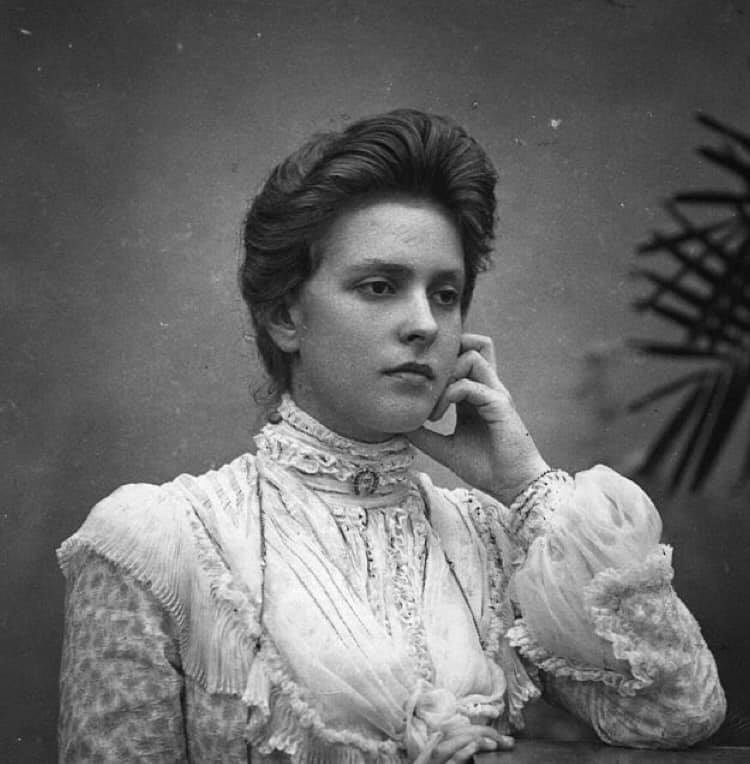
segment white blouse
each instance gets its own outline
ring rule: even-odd
[[[724,718],[725,702],[713,659],[693,618],[672,589],[671,548],[660,544],[661,521],[649,498],[633,483],[601,465],[572,477],[558,470],[540,477],[508,508],[476,491],[437,489],[425,475],[412,472],[413,449],[403,437],[378,444],[357,443],[329,431],[285,398],[276,419],[256,436],[257,456],[245,454],[222,468],[198,477],[183,475],[166,485],[126,485],[97,505],[79,531],[63,544],[58,555],[68,581],[65,642],[61,678],[60,760],[99,755],[124,760],[331,762],[345,764],[428,760],[431,749],[454,728],[470,723],[492,723],[509,733],[523,726],[523,705],[543,692],[589,723],[606,743],[644,747],[685,747],[712,734]]]

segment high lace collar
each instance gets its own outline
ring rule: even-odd
[[[404,436],[396,436],[380,443],[370,443],[354,440],[335,433],[298,407],[289,395],[284,395],[276,412],[269,417],[269,422],[255,438],[259,453],[279,464],[294,471],[311,488],[368,503],[384,499],[392,499],[407,489],[410,477],[410,468],[414,459],[414,449]]]

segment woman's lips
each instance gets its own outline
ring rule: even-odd
[[[407,363],[386,371],[388,375],[409,383],[413,385],[423,385],[433,380],[435,375],[431,367],[425,364]]]
[[[432,380],[423,373],[408,371],[393,371],[388,373],[389,376],[399,379],[415,386],[429,383]]]

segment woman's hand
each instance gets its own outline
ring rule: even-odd
[[[497,376],[492,339],[481,335],[462,334],[461,350],[453,377],[440,397],[429,419],[440,419],[451,404],[456,404],[456,426],[453,434],[445,436],[423,428],[408,434],[408,438],[418,448],[450,469],[469,484],[507,504],[533,480],[548,469],[514,406],[511,396]]]
[[[500,750],[511,750],[515,744],[512,737],[501,734],[494,729],[490,727],[472,725],[464,731],[458,731],[441,741],[433,750],[429,760],[430,764],[462,764],[470,761],[475,754]]]

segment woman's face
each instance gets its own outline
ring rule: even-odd
[[[334,222],[321,247],[321,261],[314,275],[305,283],[288,311],[294,328],[290,349],[295,352],[292,368],[292,393],[297,404],[332,430],[357,440],[376,441],[418,428],[427,419],[453,371],[459,351],[462,320],[460,305],[465,278],[463,252],[458,231],[446,213],[429,201],[397,197],[375,201],[342,213]]]

